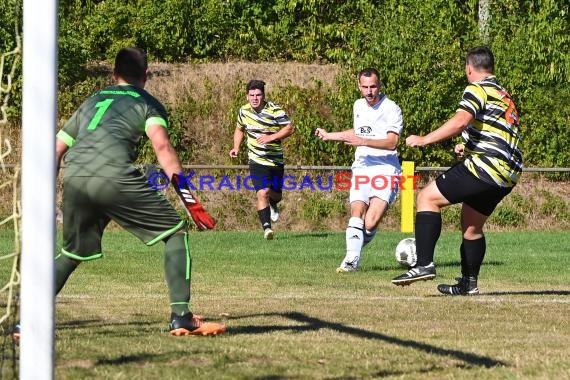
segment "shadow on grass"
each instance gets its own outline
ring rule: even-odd
[[[108,320],[98,319],[87,319],[85,320],[76,320],[59,323],[57,323],[57,329],[75,329],[80,328],[107,327],[128,326],[134,326],[141,327],[152,326],[158,323],[157,321],[139,321],[117,322],[109,322]],[[166,321],[165,325],[169,324]]]
[[[398,270],[407,271],[408,268],[397,264],[393,265],[367,265],[363,267],[363,271],[389,271]],[[436,268],[442,268],[457,267],[460,272],[461,262],[457,261],[448,262],[436,263]],[[483,266],[497,266],[506,265],[501,261],[489,261],[483,263]]]
[[[511,295],[551,295],[570,296],[570,290],[522,290],[520,291],[508,291],[488,292],[482,293],[477,296],[488,296]]]
[[[340,323],[330,322],[316,318],[297,312],[287,313],[263,313],[229,317],[228,320],[233,320],[260,317],[278,317],[304,324],[296,326],[276,325],[254,326],[255,325],[231,327],[227,333],[232,335],[243,334],[265,334],[274,332],[287,331],[299,333],[327,329],[365,339],[373,339],[444,357],[451,357],[464,362],[457,367],[481,366],[487,368],[507,365],[507,363],[485,356],[470,353],[458,350],[447,349],[413,340],[399,338],[380,333],[346,325]],[[112,323],[98,319],[87,319],[89,320],[70,321],[58,325],[58,329],[66,329],[102,327],[100,333],[105,335],[110,333],[105,331],[104,327],[116,327],[121,325],[134,327],[137,333],[148,334],[145,330],[149,328],[156,331],[156,322],[132,322]],[[157,359],[156,355],[143,354],[125,355],[107,359],[99,359],[95,365],[121,365],[131,363],[144,362]],[[383,372],[375,375],[379,377],[383,377],[404,374],[396,372]],[[132,336],[132,329],[125,330],[125,336]],[[116,337],[117,331],[111,332]],[[139,328],[144,325],[144,329]]]
[[[286,233],[281,235],[281,234],[277,235],[277,239],[280,240],[284,240],[295,239],[311,237],[312,238],[327,238],[336,235],[335,233],[325,232],[313,232],[311,233],[296,233],[292,234]]]
[[[87,319],[85,320],[75,320],[56,324],[56,331],[61,330],[73,330],[77,336],[84,334],[91,336],[98,336],[118,338],[122,337],[126,338],[136,336],[142,336],[150,334],[163,333],[168,333],[168,323],[165,321],[129,321],[119,322],[100,319]]]
[[[99,359],[94,365],[122,365],[130,363],[142,363],[154,361],[164,358],[166,360],[168,357],[168,355],[164,354],[161,355],[140,353],[135,355],[122,355],[116,358],[112,359]]]
[[[456,350],[447,349],[412,340],[402,339],[375,332],[354,327],[350,327],[343,324],[325,321],[296,312],[290,312],[288,313],[263,313],[230,318],[231,319],[241,319],[246,318],[276,316],[281,317],[305,324],[301,326],[280,326],[276,325],[262,326],[250,326],[232,327],[229,331],[230,334],[263,334],[278,331],[287,331],[299,332],[314,331],[324,329],[329,329],[338,332],[366,339],[374,339],[432,354],[449,357],[452,357],[474,366],[482,366],[488,368],[498,366],[506,366],[507,363],[488,357]]]

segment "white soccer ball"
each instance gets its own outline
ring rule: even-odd
[[[399,242],[395,250],[395,256],[397,261],[402,265],[407,267],[411,267],[416,265],[417,261],[416,249],[415,238],[405,238]]]

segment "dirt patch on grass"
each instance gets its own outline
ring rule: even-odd
[[[220,106],[228,104],[233,94],[227,91],[240,82],[244,84],[253,79],[260,79],[266,82],[266,91],[269,98],[273,88],[294,85],[302,88],[309,87],[317,81],[332,86],[340,68],[335,65],[304,64],[292,62],[284,63],[266,63],[228,62],[226,63],[191,64],[170,65],[157,63],[150,65],[151,72],[156,73],[147,84],[147,89],[152,93],[159,95],[161,100],[168,104],[175,104],[180,101],[180,97],[184,94],[190,93],[197,98],[202,98],[210,96],[211,92],[215,93]],[[244,89],[244,104],[245,102],[245,86]]]

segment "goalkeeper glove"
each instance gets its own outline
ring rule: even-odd
[[[199,230],[209,230],[215,228],[215,222],[214,220],[203,207],[196,196],[192,194],[186,181],[181,182],[179,174],[174,173],[171,180],[177,194],[182,202],[187,212],[191,217]]]

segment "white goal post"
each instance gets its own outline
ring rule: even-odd
[[[57,106],[58,0],[23,0],[23,85],[22,118],[22,228],[20,315],[21,336],[20,341],[20,378],[24,380],[54,379],[54,326],[55,322],[54,291],[54,258],[56,242],[55,217],[55,141]]]

